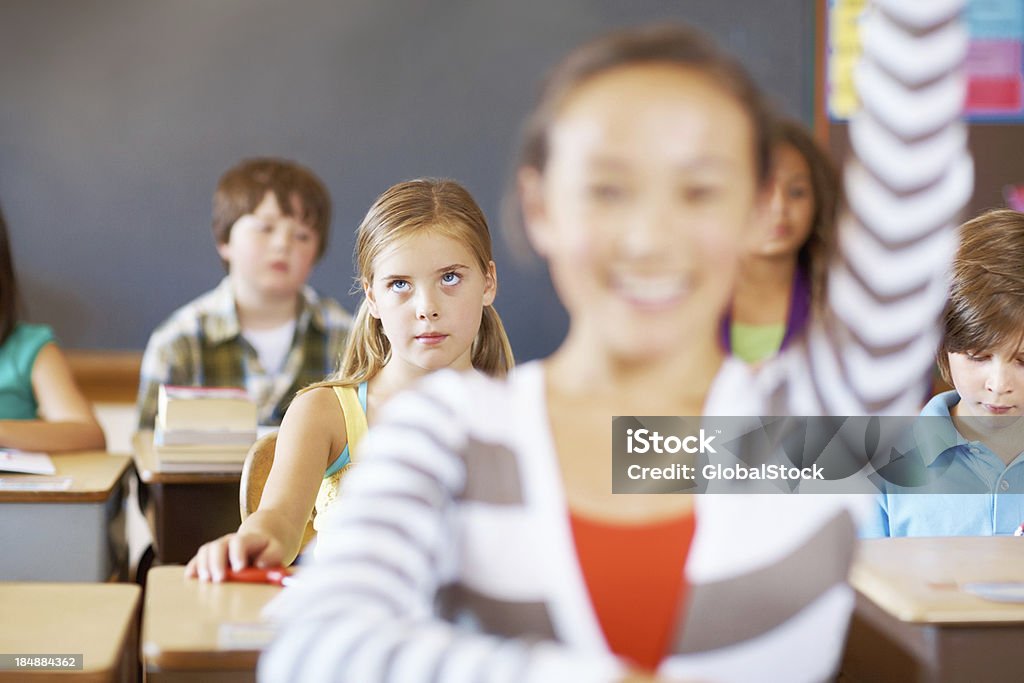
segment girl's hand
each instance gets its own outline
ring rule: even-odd
[[[185,569],[185,577],[198,578],[203,581],[223,582],[229,562],[232,570],[237,571],[249,566],[262,567],[275,567],[283,564],[283,554],[280,543],[261,533],[247,532],[238,532],[223,536],[200,547]]]

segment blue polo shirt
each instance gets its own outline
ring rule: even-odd
[[[921,411],[922,416],[943,417],[949,420],[949,430],[929,430],[929,444],[920,452],[925,466],[935,474],[938,485],[930,488],[948,491],[973,491],[977,493],[899,493],[899,487],[893,486],[879,496],[877,512],[860,530],[863,537],[938,536],[983,536],[1013,533],[1024,520],[1024,453],[1019,454],[1008,466],[982,442],[965,440],[954,428],[949,410],[961,400],[954,390],[934,396]]]

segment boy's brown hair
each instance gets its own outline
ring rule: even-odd
[[[319,238],[317,261],[321,258],[327,246],[331,213],[331,200],[325,186],[312,171],[294,162],[275,158],[255,158],[243,160],[223,174],[218,182],[213,198],[212,230],[216,243],[220,245],[229,242],[231,228],[240,217],[255,211],[268,192],[273,193],[283,213],[311,226]]]
[[[954,260],[950,295],[945,312],[945,332],[937,357],[937,363],[943,379],[952,385],[947,353],[980,352],[1019,344],[1024,336],[1024,213],[998,208],[984,213],[961,226],[959,247]]]

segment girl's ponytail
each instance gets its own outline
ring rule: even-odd
[[[502,322],[499,315],[493,306],[484,306],[479,332],[473,344],[472,357],[472,365],[478,370],[493,377],[505,377],[514,365],[513,353]]]

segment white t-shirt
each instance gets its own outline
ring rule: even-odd
[[[293,319],[283,325],[276,328],[256,330],[243,328],[242,335],[256,350],[260,364],[267,375],[275,375],[282,370],[294,337],[297,322]]]

